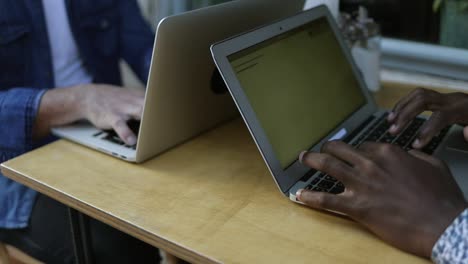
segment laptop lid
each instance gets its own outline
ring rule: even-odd
[[[370,116],[376,112],[377,108],[360,75],[348,49],[331,15],[324,5],[289,18],[230,39],[212,46],[213,57],[268,167],[281,191],[288,196],[288,190],[309,171],[297,161],[299,153],[304,150],[319,151],[322,144],[331,139],[342,138],[348,135]]]
[[[215,67],[210,52],[210,46],[216,42],[256,27],[270,23],[278,19],[287,17],[302,11],[304,0],[291,0],[287,1],[279,0],[237,0],[192,11],[164,18],[158,25],[150,72],[137,147],[137,162],[143,161],[199,134],[239,115],[230,95],[226,89],[219,91],[215,79]],[[219,77],[221,84],[223,80]]]

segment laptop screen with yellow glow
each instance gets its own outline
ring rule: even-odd
[[[266,135],[281,165],[285,169],[294,163],[301,151],[309,149],[328,135],[352,114],[365,104],[366,100],[360,88],[359,84],[347,59],[327,20],[322,18],[229,56],[229,60],[256,116]]]

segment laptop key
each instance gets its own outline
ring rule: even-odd
[[[411,139],[411,136],[407,135],[403,135],[401,136],[396,140],[395,144],[400,146],[403,147],[407,145]]]
[[[317,171],[313,169],[309,170],[300,180],[300,181],[307,182],[311,177],[317,173]]]
[[[317,177],[319,179],[321,179],[325,177],[326,173],[322,173],[324,172],[320,173]]]
[[[97,137],[103,134],[105,132],[102,131],[100,131],[96,133],[92,136],[94,137]]]
[[[321,180],[323,181],[319,182],[317,186],[324,189],[328,189],[327,190],[333,187],[335,183],[333,182],[328,181],[324,180]]]
[[[395,140],[396,136],[393,135],[388,132],[386,132],[384,136],[380,141],[380,142],[387,143],[391,143]]]
[[[119,145],[124,145],[125,143],[119,138],[112,135],[107,135],[107,136],[102,139],[104,139],[108,141],[112,142]]]
[[[366,141],[375,142],[379,139],[380,136],[377,134],[372,134],[371,136],[366,139]]]
[[[314,178],[310,184],[311,185],[315,185],[321,180],[319,178],[315,178],[315,180]]]
[[[333,187],[330,191],[330,193],[335,194],[339,194],[344,192],[344,187],[340,187],[337,186]]]
[[[422,150],[422,151],[429,155],[433,154],[433,153],[440,143],[440,140],[437,138],[433,138]]]
[[[325,180],[333,182],[336,182],[338,180],[333,177],[329,175],[326,175],[325,178]]]
[[[406,150],[409,150],[408,145],[410,148],[411,142],[415,137],[420,127],[424,122],[424,119],[420,118],[415,118],[411,123],[398,137],[394,144],[398,145],[402,147]]]
[[[318,187],[315,187],[311,190],[319,192],[325,192],[326,190],[322,188]]]

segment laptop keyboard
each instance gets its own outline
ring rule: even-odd
[[[101,139],[104,140],[123,146],[124,146],[130,149],[136,150],[136,145],[130,146],[131,145],[126,145],[123,140],[121,140],[114,130],[103,130],[92,136],[97,137],[104,135]],[[136,136],[138,136],[138,134],[140,126],[140,121],[136,120],[130,120],[126,122],[128,123],[127,124]]]
[[[365,141],[375,142],[379,142],[397,145],[408,151],[412,149],[412,143],[415,139],[420,128],[426,120],[419,117],[415,118],[405,129],[403,132],[398,135],[391,135],[388,131],[390,125],[386,120],[388,114],[384,114],[360,136],[354,141],[351,145],[357,148]],[[338,194],[344,192],[345,186],[333,177],[325,173],[321,173],[316,177],[315,177],[309,185],[304,189],[322,192],[328,192],[334,194]],[[444,129],[429,142],[422,150],[424,152],[430,155],[432,155],[448,132],[450,128],[450,126]],[[314,175],[317,171],[311,170],[306,177]]]

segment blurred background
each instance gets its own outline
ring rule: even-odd
[[[226,2],[231,0],[138,0],[143,12],[150,22],[154,28],[156,26],[158,21],[166,16],[183,12],[207,6],[221,3]]]
[[[378,24],[381,38],[379,54],[379,68],[395,69],[424,74],[435,75],[453,80],[461,80],[468,81],[468,29],[468,0],[334,0],[307,0],[307,2],[339,2],[340,11],[356,16],[359,6],[365,7],[368,11],[368,16]],[[142,11],[155,30],[159,20],[166,16],[225,2],[230,0],[138,0],[141,6]],[[141,85],[125,69],[124,80],[131,85]],[[428,87],[435,81],[426,76],[421,77],[427,79]],[[382,78],[388,78],[387,70]],[[398,77],[409,79],[410,77],[400,76]]]
[[[373,18],[381,25],[382,33],[385,36],[429,43],[438,44],[463,48],[468,48],[468,0],[413,0],[409,1],[401,0],[340,0],[340,10],[351,13],[356,11],[359,6],[365,6],[369,11],[369,16]],[[165,16],[219,3],[225,2],[230,0],[139,0],[143,11],[154,27],[158,21]],[[462,33],[461,37],[458,33]]]

